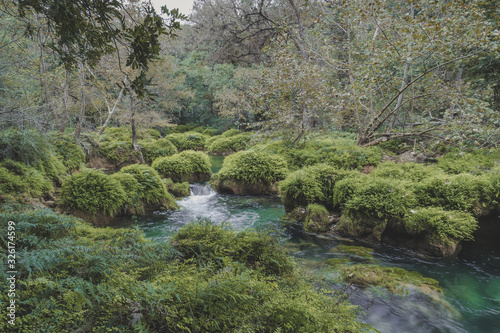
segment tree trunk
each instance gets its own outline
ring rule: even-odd
[[[80,91],[81,99],[81,105],[79,118],[76,130],[75,131],[75,136],[77,140],[79,140],[82,127],[83,120],[85,113],[85,89],[84,91],[85,83],[85,69],[84,65],[81,61],[79,64],[81,73]]]
[[[98,133],[100,135],[102,134],[108,125],[112,117],[116,110],[118,104],[121,98],[124,91],[124,88],[122,88],[116,101],[112,109],[110,110],[108,105],[108,116],[105,122]]]
[[[145,164],[145,161],[142,154],[140,150],[141,147],[138,145],[137,140],[137,132],[135,120],[136,106],[136,99],[135,92],[131,89],[129,87],[130,100],[131,116],[131,120],[132,142],[132,146],[134,150],[138,153],[141,161],[141,163]]]
[[[63,109],[61,117],[61,121],[59,125],[59,131],[63,133],[67,125],[68,111],[68,107],[69,101],[68,103],[69,97],[69,77],[68,72],[69,71],[65,70],[65,81],[63,87]]]

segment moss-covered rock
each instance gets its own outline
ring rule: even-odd
[[[207,137],[206,135],[196,132],[187,132],[183,133],[175,133],[167,135],[165,138],[173,143],[179,151],[186,150],[203,150],[204,148]]]
[[[51,181],[46,178],[41,172],[32,167],[28,167],[22,163],[9,160],[4,160],[0,165],[0,192],[3,194],[16,195],[25,193],[32,197],[40,197],[51,193],[54,189]]]
[[[143,156],[145,161],[150,164],[155,160],[160,157],[172,156],[178,152],[177,149],[173,143],[167,139],[163,138],[162,139],[152,140],[141,140],[137,142],[141,147],[141,152]]]
[[[205,145],[206,149],[210,154],[219,155],[228,155],[246,148],[249,141],[251,137],[251,133],[244,133],[231,136],[225,136],[215,137],[215,140],[210,140],[210,144],[208,146],[208,139]]]
[[[304,224],[304,230],[311,232],[323,232],[327,231],[330,224],[329,219],[329,215],[328,211],[324,206],[317,204],[309,204],[306,209],[306,214]]]
[[[306,206],[311,203],[319,203],[329,208],[333,208],[333,186],[339,181],[347,177],[354,177],[360,174],[355,171],[340,170],[326,164],[317,164],[296,171],[291,173],[283,180],[279,184],[279,189],[285,209],[288,212],[299,206]]]
[[[120,170],[120,173],[133,175],[138,183],[138,190],[139,198],[144,204],[146,208],[153,209],[174,209],[178,208],[174,198],[167,190],[161,178],[155,169],[147,165],[135,164],[126,167]]]
[[[127,195],[119,181],[103,173],[102,171],[90,169],[83,169],[82,171],[66,178],[63,183],[61,188],[60,199],[61,204],[75,214],[80,217],[88,215],[86,219],[97,224],[106,224],[110,220],[98,221],[97,218],[106,216],[111,217],[116,216],[128,199]]]
[[[212,184],[218,191],[237,194],[274,195],[278,194],[277,187],[277,182],[285,178],[288,172],[287,165],[285,159],[278,155],[269,155],[262,152],[250,151],[242,151],[229,156],[225,158],[222,169],[219,172],[212,180]]]
[[[191,182],[209,180],[211,173],[211,164],[208,155],[202,152],[192,151],[188,150],[172,156],[159,158],[154,161],[152,165],[154,169],[158,171],[163,176],[171,179],[176,182],[184,182],[186,181]]]
[[[177,198],[179,198],[186,197],[190,195],[190,186],[188,182],[176,183],[175,183],[169,178],[168,178],[164,180],[165,185],[169,193],[173,195]]]

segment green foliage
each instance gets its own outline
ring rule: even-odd
[[[414,184],[414,191],[421,206],[432,206],[441,207],[447,210],[456,210],[468,212],[478,216],[487,214],[490,210],[498,205],[498,190],[493,185],[493,175],[474,175],[466,173],[455,175],[438,175],[425,179],[422,181]]]
[[[387,267],[375,265],[358,264],[356,265],[346,265],[342,267],[342,276],[345,281],[361,287],[374,286],[378,286],[386,288],[391,292],[395,294],[406,294],[409,287],[417,287],[423,290],[430,289],[439,294],[443,294],[437,281],[433,279],[424,277],[420,273],[413,271],[407,271],[401,268],[393,267]]]
[[[322,232],[327,231],[329,224],[330,224],[328,216],[329,214],[326,208],[319,204],[309,204],[306,209],[306,214],[304,224],[304,229],[307,231],[318,232]]]
[[[154,140],[141,140],[137,143],[141,146],[141,151],[146,162],[150,164],[156,159],[160,157],[171,156],[177,153],[177,149],[174,144],[170,141],[164,138],[160,139]]]
[[[146,204],[155,206],[157,205],[165,207],[170,209],[177,208],[175,201],[171,194],[167,192],[166,188],[157,171],[150,166],[138,164],[134,164],[121,169],[120,173],[133,175],[138,183],[138,191],[139,199]]]
[[[188,182],[176,183],[175,183],[169,178],[168,178],[164,180],[165,185],[169,193],[173,195],[177,198],[179,198],[186,197],[190,195],[190,186]]]
[[[47,137],[34,130],[19,130],[11,128],[0,132],[0,152],[2,159],[9,159],[23,163],[28,166],[32,166],[39,170],[52,181],[59,182],[64,174],[66,174],[66,169],[62,162],[58,160],[54,154],[52,145],[48,141]]]
[[[236,152],[242,150],[246,148],[252,134],[250,133],[244,133],[235,135],[231,136],[226,136],[222,135],[218,137],[212,137],[216,140],[210,140],[210,144],[208,146],[208,139],[205,145],[206,149],[209,153],[218,154],[226,154]]]
[[[190,150],[187,150],[169,157],[164,157],[156,159],[152,164],[153,168],[159,172],[160,174],[177,182],[200,180],[204,178],[208,178],[211,173],[211,165],[210,160],[207,154]]]
[[[410,234],[425,234],[433,240],[442,243],[450,239],[459,240],[472,240],[474,231],[478,228],[478,224],[475,218],[469,213],[458,211],[447,211],[437,207],[428,207],[410,211],[405,217],[404,222],[406,231]]]
[[[288,173],[287,163],[286,163],[285,159],[277,155],[269,155],[263,152],[251,151],[242,151],[229,156],[225,158],[222,169],[218,172],[219,181],[232,180],[240,181],[247,184],[257,183],[264,184],[271,184],[285,178]]]
[[[280,182],[279,187],[285,209],[288,212],[299,206],[305,206],[311,203],[320,203],[328,207],[332,207],[333,199],[333,187],[337,182],[346,177],[354,176],[359,173],[355,171],[350,171],[340,170],[326,164],[319,164],[307,167],[289,174],[286,179]]]
[[[376,168],[372,171],[370,175],[375,177],[390,178],[401,180],[406,180],[414,182],[419,182],[430,177],[443,173],[440,169],[433,166],[429,166],[422,164],[410,162],[408,163],[402,163],[386,162],[381,164]]]
[[[28,167],[22,163],[9,160],[5,160],[0,163],[0,192],[7,194],[18,194],[26,192],[33,197],[39,197],[53,191],[54,189],[51,181],[44,177],[44,175],[37,170],[31,167]]]
[[[102,135],[97,138],[99,146],[97,153],[114,163],[130,160],[137,156],[137,153],[133,150],[131,133],[130,129],[122,127],[117,128],[111,127],[106,127],[106,128]]]
[[[161,134],[160,133],[158,130],[154,129],[139,129],[137,133],[138,139],[146,140],[150,139],[149,140],[153,139],[154,140],[160,139]]]
[[[497,164],[500,164],[500,150],[481,150],[479,151],[466,153],[462,152],[451,152],[442,157],[438,161],[438,167],[450,174],[458,174],[466,172],[476,174],[482,174],[492,168]]]
[[[61,189],[60,197],[62,205],[68,208],[73,209],[92,214],[103,213],[113,216],[117,213],[126,202],[128,197],[119,181],[103,173],[102,171],[90,169],[83,169],[82,171],[66,178],[63,182]]]
[[[250,230],[239,232],[208,222],[188,225],[181,229],[172,242],[146,240],[141,231],[128,229],[94,228],[71,216],[58,215],[47,209],[4,209],[0,214],[0,228],[7,230],[7,221],[15,221],[19,237],[17,244],[24,252],[17,260],[16,267],[19,273],[17,277],[16,300],[20,305],[16,310],[16,328],[21,332],[62,332],[83,330],[101,332],[119,332],[130,333],[139,331],[170,332],[285,332],[366,332],[367,326],[357,322],[355,308],[345,302],[345,295],[334,296],[323,294],[299,272],[276,239],[269,235]],[[0,288],[8,291],[6,270],[0,271]],[[0,331],[8,331],[7,320],[0,322]],[[0,302],[4,304],[9,300],[6,292],[0,295]],[[6,238],[0,237],[1,246],[6,248]],[[0,315],[6,317],[6,307],[1,307]]]
[[[54,143],[55,152],[57,156],[66,168],[69,171],[78,170],[83,163],[85,163],[85,155],[81,147],[77,145],[72,137],[68,136],[59,135],[54,137],[53,145]]]
[[[176,133],[167,135],[165,138],[170,141],[175,145],[177,149],[182,150],[204,150],[205,142],[207,137],[203,134],[195,132],[186,132],[184,133]]]
[[[242,133],[240,130],[236,129],[229,129],[221,134],[221,137],[230,137],[238,135]]]
[[[124,190],[126,194],[127,198],[126,202],[132,202],[140,198],[140,194],[139,192],[140,188],[139,183],[133,174],[119,172],[111,175],[111,177],[119,182]]]

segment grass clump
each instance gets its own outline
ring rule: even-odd
[[[288,212],[299,206],[306,206],[312,203],[319,203],[329,208],[333,208],[333,188],[336,183],[344,178],[354,176],[359,174],[355,171],[340,170],[326,164],[316,164],[291,173],[283,180],[280,182],[279,187],[285,209]]]
[[[174,144],[170,140],[163,138],[162,139],[152,140],[141,140],[138,142],[141,147],[141,152],[143,155],[145,161],[150,164],[156,159],[160,157],[172,156],[178,152]]]
[[[478,223],[474,217],[469,213],[458,211],[447,211],[437,207],[427,207],[414,210],[406,214],[404,221],[405,228],[408,233],[414,235],[423,234],[431,240],[440,243],[445,243],[451,240],[472,240],[474,231],[478,228]]]
[[[190,186],[188,182],[176,183],[175,183],[169,178],[165,179],[164,178],[164,183],[169,193],[173,195],[177,198],[179,198],[186,197],[190,195]]]
[[[103,213],[112,216],[116,215],[124,204],[127,202],[127,196],[120,182],[98,170],[89,169],[85,169],[80,172],[66,178],[63,182],[60,195],[61,204],[70,209],[92,214]]]
[[[159,158],[154,161],[152,167],[165,177],[170,178],[176,182],[182,182],[186,181],[190,182],[197,181],[206,180],[210,177],[211,171],[211,165],[210,160],[207,154],[190,150],[188,150],[172,156]]]
[[[492,169],[496,165],[500,165],[500,150],[477,150],[479,151],[464,153],[466,152],[451,152],[438,159],[438,167],[449,174],[471,173],[474,174],[482,174]]]
[[[329,220],[329,213],[327,209],[323,206],[319,204],[309,204],[306,209],[306,212],[304,224],[304,230],[312,232],[326,232],[330,223]]]
[[[347,302],[344,294],[335,296],[324,294],[296,268],[277,240],[270,235],[248,230],[238,233],[226,227],[207,222],[189,225],[180,230],[172,242],[158,241],[145,239],[141,231],[128,229],[94,228],[71,216],[58,215],[47,209],[3,210],[0,214],[0,227],[7,231],[8,221],[15,221],[19,236],[17,244],[25,252],[16,263],[20,283],[15,293],[20,305],[16,312],[16,329],[22,332],[70,332],[82,330],[97,332],[111,331],[129,333],[141,331],[160,332],[190,331],[195,332],[363,332],[369,330],[367,326],[357,321],[355,308]],[[0,288],[8,289],[6,270],[1,270]],[[8,322],[0,320],[0,331],[9,331]],[[0,295],[0,302],[4,304],[9,300],[6,292]],[[7,317],[7,307],[1,307],[0,315]],[[0,238],[1,245],[6,247],[6,239]]]
[[[242,133],[237,135],[229,136],[225,136],[221,135],[214,140],[210,140],[210,145],[207,139],[206,147],[207,152],[214,154],[221,154],[225,155],[229,154],[245,149],[251,137],[251,133]]]
[[[167,191],[164,183],[156,170],[149,166],[138,164],[134,164],[129,166],[125,167],[120,170],[120,173],[133,175],[138,183],[138,197],[145,205],[154,208],[161,208],[174,209],[178,207],[172,195]]]
[[[285,178],[288,173],[287,163],[286,163],[285,159],[277,155],[268,155],[262,152],[250,151],[242,151],[229,156],[225,158],[222,169],[219,171],[218,176],[220,181],[229,180],[234,180],[249,184],[255,183],[266,184],[272,184]]]
[[[178,150],[203,150],[204,148],[207,137],[206,135],[196,132],[187,132],[183,133],[175,133],[167,135],[165,138],[170,141],[175,145]]]
[[[437,294],[441,295],[442,291],[437,281],[431,278],[423,277],[420,273],[413,271],[408,271],[401,268],[362,264],[345,265],[341,268],[344,281],[348,282],[360,287],[377,286],[388,289],[391,293],[398,294],[407,294],[410,288],[415,287],[427,294]]]

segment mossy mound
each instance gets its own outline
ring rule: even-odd
[[[429,166],[422,164],[410,162],[404,163],[385,162],[381,164],[371,172],[371,176],[383,178],[391,178],[399,180],[405,180],[415,182],[419,182],[430,177],[437,175],[444,174],[442,170],[434,166]]]
[[[88,169],[83,169],[82,171],[66,178],[62,184],[60,196],[60,201],[63,206],[70,209],[74,213],[81,212],[96,215],[100,214],[107,215],[112,217],[116,215],[127,201],[128,197],[120,182],[98,170]],[[93,219],[95,215],[88,218]],[[104,223],[97,224],[107,224],[103,221]]]
[[[183,133],[176,133],[165,136],[165,138],[173,143],[179,151],[188,150],[203,150],[204,148],[207,137],[206,135],[196,132],[187,132]]]
[[[497,165],[500,165],[500,150],[480,150],[473,152],[451,152],[438,159],[438,167],[449,174],[458,174],[463,173],[482,174],[489,171]]]
[[[214,136],[215,140],[211,140],[209,145],[208,139],[205,145],[205,149],[210,153],[216,155],[228,155],[246,148],[252,134],[250,133],[244,133],[231,136],[225,136],[215,137]]]
[[[442,207],[447,210],[458,210],[471,213],[476,216],[483,216],[487,215],[494,209],[498,208],[498,189],[494,185],[494,174],[474,175],[466,173],[455,175],[439,175],[425,179],[421,182],[414,184],[414,191],[418,199],[420,205],[426,207],[431,206]]]
[[[323,232],[327,231],[330,224],[329,219],[329,214],[327,210],[324,206],[317,204],[309,204],[306,209],[306,212],[304,224],[304,230],[311,232]]]
[[[174,209],[178,208],[174,198],[167,190],[161,178],[156,170],[149,166],[139,164],[135,164],[126,167],[120,170],[120,173],[133,175],[138,183],[138,199],[143,202],[146,208],[153,209]]]
[[[186,181],[191,182],[209,180],[211,173],[211,164],[208,155],[202,152],[190,151],[188,150],[172,156],[159,158],[154,161],[152,165],[154,169],[158,171],[163,177],[170,178],[175,182],[184,182]]]
[[[55,137],[53,142],[56,154],[68,171],[74,171],[79,169],[85,162],[85,155],[82,148],[78,145],[72,136],[59,134],[55,136]]]
[[[408,271],[401,268],[393,267],[387,267],[375,265],[358,264],[356,265],[347,265],[342,267],[342,274],[344,281],[348,282],[360,287],[377,286],[388,289],[391,293],[398,294],[408,294],[409,288],[413,287],[428,294],[429,290],[442,296],[442,290],[436,280],[424,277],[420,273],[413,271]]]
[[[329,208],[333,208],[333,188],[336,183],[344,178],[359,175],[359,173],[355,171],[340,170],[326,164],[317,164],[291,173],[283,180],[279,184],[279,189],[286,212],[290,212],[295,208],[300,206],[304,207],[312,203],[319,203]]]
[[[54,190],[52,182],[45,177],[41,172],[32,167],[28,167],[22,163],[9,160],[5,160],[0,163],[0,193],[4,194],[15,195],[26,193],[32,197],[40,197],[48,194]]]
[[[155,160],[160,157],[171,156],[178,153],[177,149],[173,143],[167,139],[163,138],[162,139],[152,140],[141,140],[137,142],[141,147],[141,152],[143,155],[145,161],[150,164]]]
[[[122,173],[118,172],[120,173],[115,173],[110,176],[119,182],[122,186],[125,192],[127,197],[126,202],[129,204],[134,204],[139,205],[141,204],[140,199],[140,194],[139,192],[140,188],[139,183],[136,178],[132,175],[127,173]]]
[[[169,178],[168,178],[164,180],[165,185],[169,193],[173,195],[177,198],[179,198],[186,197],[190,195],[190,186],[188,182],[176,183],[175,183]]]
[[[226,157],[224,161],[223,166],[213,179],[213,184],[216,189],[221,192],[227,192],[237,194],[257,194],[270,195],[277,194],[277,182],[285,178],[288,173],[288,169],[285,159],[277,155],[269,155],[263,152],[249,151],[242,151]]]

